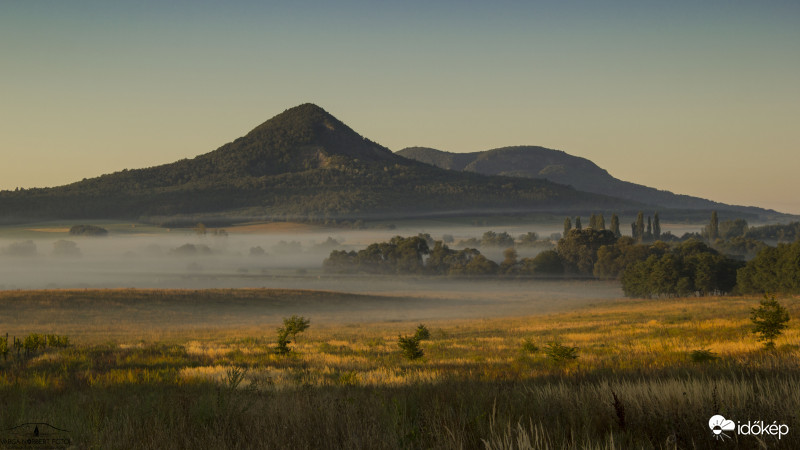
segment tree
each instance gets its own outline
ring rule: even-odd
[[[592,213],[589,220],[589,228],[596,229],[598,229],[597,224],[597,216],[593,213]]]
[[[277,343],[276,352],[279,354],[287,354],[291,351],[288,346],[292,341],[288,338],[291,336],[295,340],[296,335],[306,330],[310,324],[310,319],[307,319],[302,316],[292,315],[291,317],[283,319],[283,326],[277,329]]]
[[[648,241],[652,241],[653,239],[653,231],[651,218],[652,217],[648,216],[647,221],[647,226],[646,231],[644,236],[644,240]]]
[[[566,236],[571,229],[572,229],[572,225],[571,220],[569,217],[566,217],[564,223],[564,229],[563,236]]]
[[[592,229],[580,230],[571,230],[568,235],[559,240],[557,246],[557,252],[563,262],[564,268],[569,272],[584,275],[592,275],[594,265],[597,259],[597,253],[599,248],[604,245],[613,245],[617,240],[611,231],[605,230],[596,230]]]
[[[579,216],[575,218],[575,229],[577,230],[581,230],[582,228],[580,217]]]
[[[772,296],[765,294],[758,308],[751,308],[751,320],[754,325],[752,332],[761,335],[756,339],[765,342],[765,348],[770,349],[775,348],[774,340],[781,335],[787,324],[790,318],[787,310]]]
[[[420,346],[420,342],[430,338],[430,332],[424,324],[420,324],[415,331],[414,336],[398,336],[398,345],[402,352],[403,356],[410,360],[414,360],[424,356],[424,352]]]
[[[707,236],[709,241],[713,243],[719,236],[719,221],[718,216],[716,211],[713,211],[711,217],[709,224],[707,227]]]
[[[744,236],[748,230],[748,224],[746,220],[742,219],[735,219],[733,220],[727,220],[720,223],[718,229],[719,237],[726,240]]]
[[[754,259],[748,262],[737,274],[737,290],[742,293],[749,293],[768,292],[788,294],[800,294],[800,239],[791,244],[780,243],[775,247],[766,247],[761,250]]]
[[[512,274],[515,272],[518,261],[517,262],[518,255],[517,251],[512,247],[508,247],[504,252],[504,259],[500,265],[499,268],[500,273],[507,274]]]
[[[561,258],[557,252],[553,250],[548,250],[540,253],[533,258],[526,258],[522,260],[521,269],[520,269],[523,274],[530,275],[560,275],[564,273],[564,267]]]
[[[633,237],[637,242],[641,242],[644,237],[644,225],[643,212],[639,211],[637,215],[636,221],[633,225]]]
[[[618,238],[621,237],[621,233],[619,227],[619,218],[616,214],[612,214],[611,221],[611,230],[614,234],[614,236]]]
[[[597,215],[596,222],[596,229],[601,230],[606,230],[604,217],[602,213],[601,213]]]
[[[661,239],[661,230],[659,214],[658,212],[655,212],[653,220],[653,231],[652,229],[653,239],[657,241]]]
[[[398,336],[398,344],[404,357],[410,360],[415,360],[424,356],[424,351],[420,347],[420,341],[412,336]]]

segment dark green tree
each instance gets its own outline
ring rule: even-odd
[[[579,216],[575,218],[575,229],[580,231],[582,228],[580,217]]]
[[[587,275],[592,275],[595,262],[597,258],[598,249],[604,245],[613,245],[616,241],[613,233],[607,230],[595,230],[590,228],[585,230],[573,230],[565,237],[558,241],[557,250],[567,272],[576,274]]]
[[[593,213],[592,213],[589,220],[589,226],[587,227],[594,229],[598,229],[597,222],[597,216]]]
[[[622,236],[619,227],[619,217],[614,213],[611,218],[611,230],[614,234],[614,236],[618,238]]]
[[[787,328],[789,320],[789,312],[772,296],[765,294],[758,308],[752,308],[751,313],[751,320],[754,325],[752,332],[759,335],[758,340],[765,342],[765,348],[770,349],[775,347],[774,340],[782,334],[783,330]]]
[[[661,230],[659,214],[658,212],[655,212],[653,220],[653,230],[652,228],[653,239],[657,241],[661,239]]]
[[[632,226],[633,228],[633,237],[637,242],[641,242],[644,238],[644,219],[643,212],[638,212],[636,220]]]
[[[720,238],[727,240],[745,236],[748,230],[748,224],[746,220],[742,219],[735,219],[733,220],[727,220],[720,223],[718,231]]]
[[[717,212],[713,210],[709,224],[707,228],[707,237],[709,241],[713,243],[719,236],[719,221]]]
[[[596,222],[596,229],[600,230],[604,230],[606,229],[604,215],[601,213],[597,215]]]
[[[562,275],[564,272],[564,266],[561,258],[557,252],[553,250],[548,250],[540,253],[533,258],[526,258],[521,261],[521,265],[520,272],[526,275]]]
[[[568,216],[567,218],[565,218],[563,229],[563,236],[566,236],[572,228],[572,225],[571,220]]]
[[[646,230],[644,236],[644,240],[649,242],[653,240],[653,233],[651,217],[649,216],[648,215],[647,221],[647,225]]]

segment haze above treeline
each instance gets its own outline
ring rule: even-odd
[[[416,217],[476,216],[535,214],[585,214],[618,211],[622,214],[659,210],[674,220],[706,218],[712,209],[754,221],[789,220],[789,216],[755,207],[739,207],[673,194],[617,180],[588,160],[540,147],[507,148],[476,155],[477,164],[454,167],[465,170],[448,170],[440,152],[426,159],[419,149],[399,152],[417,159],[407,159],[362,136],[317,105],[303,104],[280,113],[245,135],[209,153],[160,166],[117,172],[55,188],[27,189],[0,192],[0,220],[7,223],[49,220],[116,219],[167,224],[179,217],[189,221],[238,218],[329,223],[346,220],[406,219]]]

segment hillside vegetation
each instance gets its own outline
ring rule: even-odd
[[[695,209],[729,211],[755,218],[770,219],[781,215],[774,212],[759,208],[728,205],[692,196],[675,194],[671,192],[617,179],[588,159],[574,156],[563,151],[534,146],[516,146],[469,153],[452,153],[425,147],[413,147],[402,149],[396,153],[401,156],[447,169],[490,175],[497,175],[547,180],[570,186],[581,191],[603,194],[651,205],[659,206],[663,209],[690,210]]]

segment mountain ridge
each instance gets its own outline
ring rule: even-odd
[[[694,209],[699,210],[722,209],[760,215],[784,215],[773,210],[749,206],[732,205],[692,196],[675,193],[617,179],[590,160],[558,150],[537,146],[513,146],[468,153],[454,153],[426,147],[410,147],[399,150],[396,154],[443,168],[484,174],[548,180],[573,187],[580,191],[593,192],[671,209]]]
[[[248,134],[193,158],[141,169],[124,170],[57,187],[0,192],[0,221],[19,221],[49,219],[112,218],[139,219],[161,216],[234,213],[274,219],[290,217],[312,220],[382,215],[434,215],[451,211],[489,213],[504,211],[550,211],[631,210],[648,206],[603,195],[583,192],[545,180],[513,178],[447,170],[400,156],[359,134],[317,105],[307,103],[286,110],[252,129]]]

